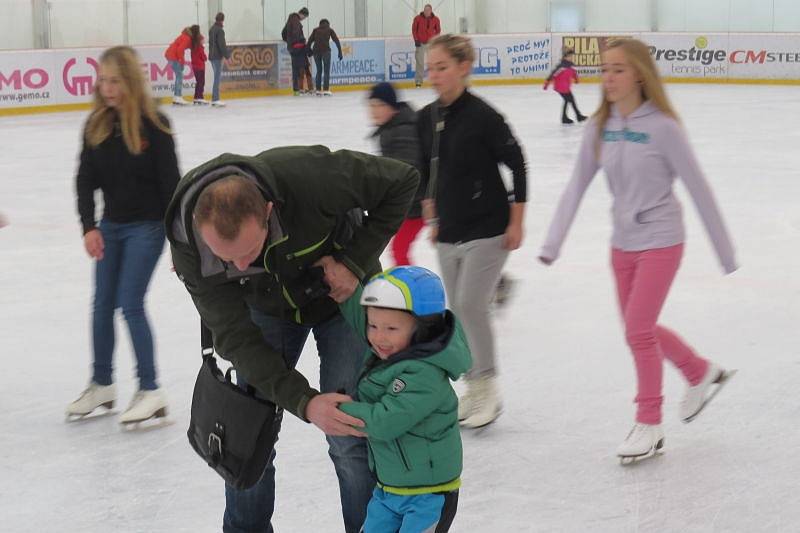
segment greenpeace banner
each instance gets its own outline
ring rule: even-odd
[[[339,61],[337,55],[338,51],[332,42],[330,85],[350,85],[373,84],[384,81],[386,77],[385,66],[385,48],[383,39],[376,40],[341,40],[343,59]]]

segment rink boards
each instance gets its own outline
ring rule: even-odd
[[[472,75],[473,84],[500,84],[533,83],[542,81],[561,57],[562,50],[567,47],[576,50],[576,66],[584,81],[595,81],[599,73],[600,55],[610,41],[623,37],[636,37],[647,43],[662,75],[670,82],[800,84],[800,34],[712,33],[628,33],[564,33],[470,35],[477,52]],[[60,111],[86,108],[91,101],[99,56],[105,48],[72,48],[52,50],[31,50],[0,52],[0,115]],[[331,83],[335,91],[345,88],[360,89],[386,79],[401,86],[412,84],[415,74],[415,48],[411,38],[342,39],[343,61],[332,60]],[[232,43],[230,67],[224,66],[221,90],[225,99],[288,93],[291,89],[291,62],[284,43],[279,42]],[[173,91],[176,76],[163,55],[166,45],[135,46],[141,58],[143,71],[155,97],[169,97]],[[188,97],[194,92],[195,81],[191,69],[188,64],[184,67],[183,94]],[[206,87],[210,88],[213,75],[211,65],[207,64]]]

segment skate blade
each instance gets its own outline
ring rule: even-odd
[[[65,418],[66,422],[75,422],[83,420],[98,418],[107,416],[116,412],[113,410],[114,402],[113,400],[99,405],[92,411],[85,413],[65,413]],[[98,414],[98,411],[101,407],[106,409]]]
[[[650,451],[640,455],[628,456],[618,455],[621,466],[629,466],[664,453],[664,443],[665,439],[661,438]]]
[[[120,423],[123,427],[128,428],[139,427],[139,425],[150,420],[155,420],[155,421],[163,424],[167,423],[167,408],[161,408],[156,411],[148,417],[132,420],[120,421]]]
[[[739,370],[734,369],[732,370],[724,370],[712,384],[716,385],[703,402],[696,412],[682,421],[685,423],[689,423],[695,419],[705,408],[738,371]]]
[[[497,412],[496,416],[491,420],[483,424],[479,425],[468,425],[464,423],[469,419],[467,418],[463,420],[459,420],[459,424],[462,429],[473,430],[480,430],[486,428],[496,422],[502,413],[502,409],[501,411]]]

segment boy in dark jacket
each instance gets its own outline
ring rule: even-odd
[[[369,343],[364,369],[358,383],[358,401],[339,404],[342,411],[364,422],[363,432],[368,436],[369,464],[378,481],[367,509],[363,533],[379,533],[399,531],[447,532],[455,516],[462,468],[462,448],[457,416],[458,401],[450,381],[456,379],[470,368],[472,361],[464,334],[455,316],[446,309],[444,288],[437,274],[421,267],[403,266],[390,269],[374,277],[363,289],[341,304],[342,315]]]
[[[319,26],[313,30],[308,40],[308,55],[313,55],[316,67],[316,94],[319,95],[331,96],[333,94],[329,89],[329,85],[331,58],[331,51],[330,42],[332,39],[338,49],[338,59],[341,61],[343,57],[341,45],[338,37],[335,31],[330,27],[330,22],[326,19],[322,19]]]
[[[418,169],[422,168],[416,113],[406,102],[398,102],[396,93],[392,85],[385,81],[374,86],[370,91],[369,100],[370,113],[374,124],[377,128],[371,136],[378,138],[381,155],[408,163]],[[408,254],[410,247],[424,226],[421,204],[427,187],[427,180],[421,180],[412,204],[406,218],[392,241],[392,253],[396,266],[412,264]]]

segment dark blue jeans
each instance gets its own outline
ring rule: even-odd
[[[309,333],[313,332],[320,359],[320,386],[322,392],[334,392],[343,389],[351,396],[355,396],[356,382],[361,368],[366,345],[339,313],[330,319],[312,328],[270,316],[251,308],[251,319],[261,329],[267,343],[276,350],[283,352],[287,366],[295,368]],[[361,438],[326,436],[329,444],[329,453],[338,477],[342,510],[346,533],[358,533],[365,519],[367,506],[376,481],[368,466],[366,440]],[[226,485],[226,506],[223,525],[224,533],[264,532],[273,533],[271,518],[274,510],[275,490],[274,450],[260,481],[252,488],[245,490],[237,490]],[[237,376],[238,384],[243,387],[245,381]],[[306,484],[313,484],[311,480],[301,481]]]
[[[162,221],[150,221],[131,223],[114,223],[103,219],[99,226],[104,242],[104,258],[96,263],[96,281],[93,312],[93,340],[94,352],[93,381],[102,385],[109,385],[113,382],[112,374],[113,370],[112,359],[115,342],[114,316],[116,308],[121,308],[128,327],[137,361],[137,372],[140,390],[152,390],[157,388],[152,334],[144,309],[144,297],[151,277],[164,246],[165,234]]]
[[[299,91],[301,83],[300,81],[305,69],[306,57],[305,49],[294,49],[290,51],[292,74],[292,83],[293,91],[295,92]]]
[[[329,83],[331,64],[331,52],[329,51],[321,54],[314,54],[314,57],[316,69],[316,76],[315,83],[317,91],[329,90]]]

